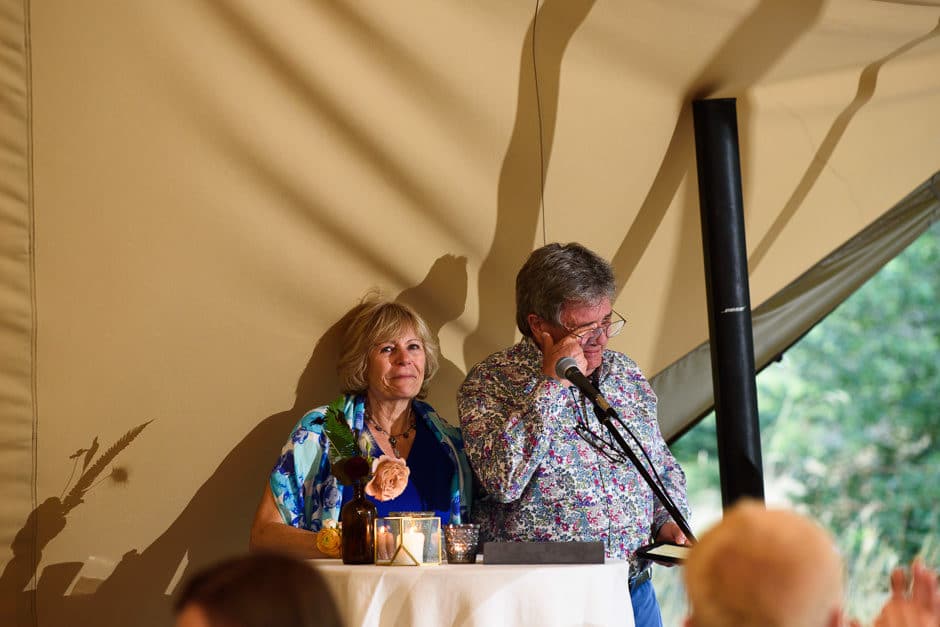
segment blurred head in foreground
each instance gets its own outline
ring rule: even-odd
[[[684,574],[690,605],[690,614],[685,625],[689,627],[761,626],[766,627],[833,627],[840,624],[843,589],[843,566],[830,535],[816,523],[794,512],[770,509],[755,501],[742,501],[728,510],[721,522],[707,532],[693,548],[685,565]]]
[[[219,562],[197,573],[188,581],[175,601],[176,627],[329,627],[342,625],[337,608],[323,579],[313,567],[292,557],[276,554],[256,553]]]

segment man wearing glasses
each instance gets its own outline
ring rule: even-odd
[[[630,593],[637,627],[663,625],[651,581],[648,561],[634,559],[634,550],[657,539],[685,545],[687,539],[632,464],[618,454],[609,434],[596,418],[591,400],[555,370],[560,359],[573,358],[581,371],[603,395],[637,439],[679,510],[688,518],[685,477],[662,438],[656,416],[656,396],[636,364],[624,354],[606,349],[607,341],[623,329],[626,320],[611,308],[616,284],[609,263],[579,244],[550,244],[534,251],[516,276],[516,323],[524,337],[518,344],[492,355],[471,369],[457,396],[466,453],[487,496],[474,513],[485,541],[602,541],[608,557],[631,561]]]

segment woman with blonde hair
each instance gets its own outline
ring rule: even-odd
[[[342,406],[343,417],[370,458],[375,458],[375,477],[366,488],[366,493],[377,506],[379,517],[394,511],[433,511],[442,518],[442,523],[460,523],[468,511],[471,477],[459,429],[444,422],[430,405],[420,400],[426,396],[428,384],[438,368],[438,347],[424,320],[407,304],[369,299],[350,312],[351,321],[344,334],[338,368],[343,394],[332,406]],[[330,442],[324,426],[328,405],[307,412],[291,433],[265,489],[252,526],[250,548],[287,551],[302,557],[326,557],[308,534],[337,523],[342,505],[351,498],[353,490],[337,481],[329,456]]]

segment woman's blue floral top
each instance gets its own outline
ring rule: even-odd
[[[323,428],[323,420],[327,405],[312,410],[303,416],[292,432],[270,477],[270,485],[277,506],[286,524],[312,531],[319,531],[326,520],[338,521],[344,488],[332,474],[327,452],[329,443]],[[452,464],[451,501],[450,522],[455,523],[465,520],[470,504],[471,476],[468,462],[463,450],[463,440],[459,429],[446,423],[428,403],[414,400],[413,407],[418,420],[423,420],[445,451]],[[353,430],[362,431],[364,418],[364,397],[360,395],[345,395],[344,415]]]

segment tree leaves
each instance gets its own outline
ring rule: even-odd
[[[768,498],[787,498],[827,525],[841,541],[850,561],[862,567],[872,540],[906,562],[917,553],[940,546],[940,482],[937,478],[940,467],[940,288],[940,224],[934,225],[796,344],[776,363],[764,370],[757,378],[765,481],[769,487],[786,486],[786,495],[768,494]],[[688,473],[690,494],[718,487],[714,414],[675,443],[673,450]]]

